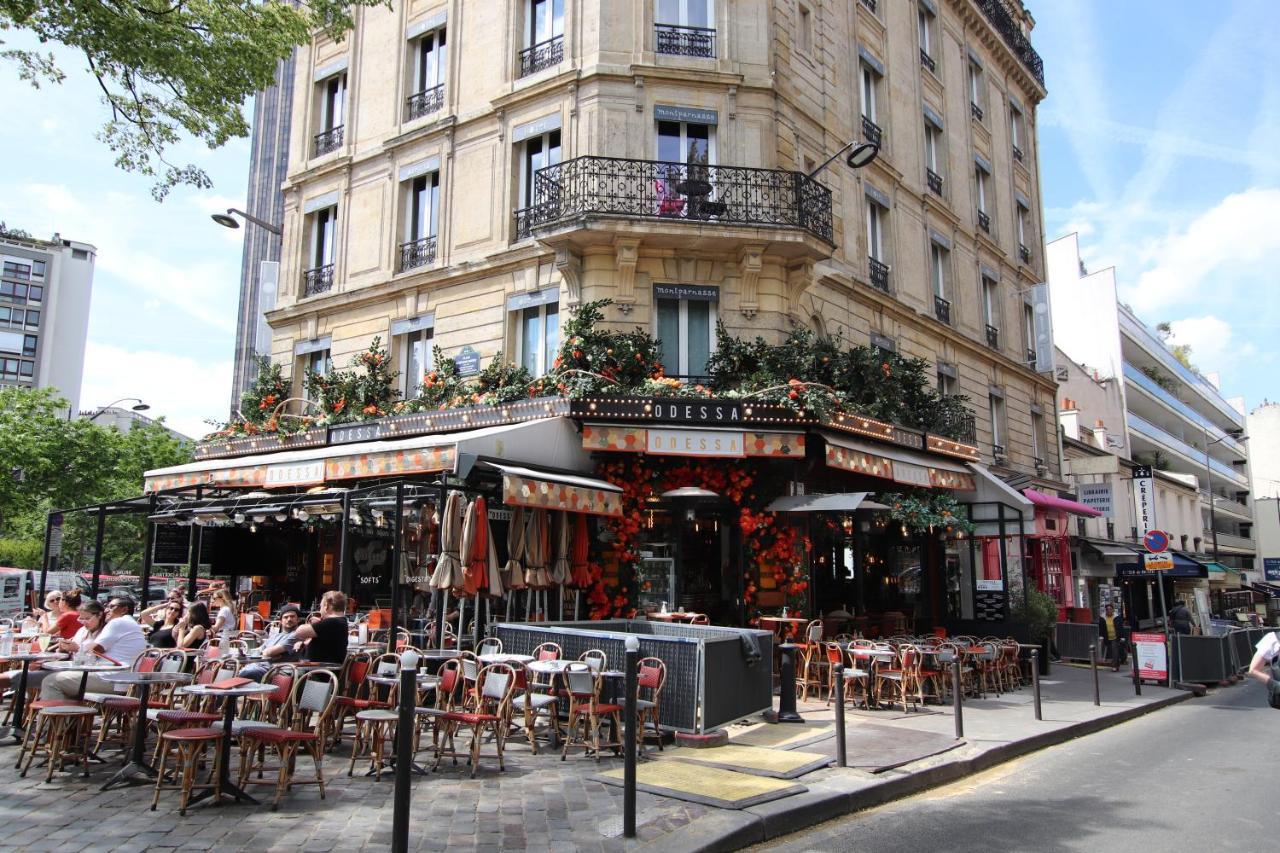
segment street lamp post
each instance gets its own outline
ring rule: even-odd
[[[1216,528],[1216,521],[1215,500],[1212,483],[1212,477],[1210,463],[1210,447],[1231,437],[1227,433],[1209,442],[1207,425],[1202,422],[1202,430],[1204,434],[1205,448],[1205,460],[1206,482],[1210,505],[1210,530],[1212,539],[1213,559],[1215,563],[1219,562],[1218,534]],[[1237,436],[1235,441],[1248,441],[1248,435]]]
[[[142,412],[149,410],[150,406],[138,398],[120,398],[100,408],[85,420],[92,421],[102,415],[106,411],[119,403],[130,401],[134,401],[135,405],[131,407],[131,411]]]
[[[236,229],[240,227],[239,222],[233,217],[236,215],[278,236],[282,234],[281,228],[236,208],[228,208],[225,214],[212,214],[211,218],[217,223],[227,228]]]

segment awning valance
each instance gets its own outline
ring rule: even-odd
[[[632,427],[589,423],[583,425],[581,446],[588,451],[636,452],[657,455],[733,458],[754,457],[783,458],[804,458],[806,434],[790,432],[770,432],[720,428]]]
[[[898,483],[929,488],[942,488],[968,491],[975,488],[974,477],[965,463],[901,448],[887,446],[823,430],[820,434],[826,442],[826,462],[828,466],[852,472],[891,480]]]
[[[1146,571],[1141,558],[1133,562],[1120,563],[1116,565],[1116,577],[1129,578],[1152,579],[1161,574],[1174,578],[1186,579],[1193,578],[1208,578],[1208,570],[1206,566],[1182,553],[1172,550],[1171,554],[1174,565],[1174,569],[1154,572]]]
[[[1031,488],[1027,488],[1022,491],[1030,501],[1037,506],[1087,517],[1097,517],[1101,515],[1098,510],[1075,501],[1055,496],[1048,495]]]
[[[622,489],[606,481],[531,467],[508,465],[486,460],[480,464],[498,471],[502,474],[504,504],[508,505],[561,510],[613,517],[622,517]]]
[[[1085,539],[1084,544],[1093,552],[1103,560],[1109,562],[1133,562],[1139,550],[1120,543],[1116,543],[1105,540]]]

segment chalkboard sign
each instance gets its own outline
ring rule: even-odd
[[[167,524],[162,524],[155,527],[153,543],[153,565],[189,565],[191,528],[187,526]],[[213,531],[205,530],[201,545],[201,564],[211,564],[215,545]]]

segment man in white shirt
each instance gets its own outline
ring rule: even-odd
[[[127,596],[113,596],[107,606],[107,621],[99,634],[85,644],[87,650],[98,656],[96,662],[114,662],[130,666],[138,655],[146,649],[146,637],[133,617],[134,601]],[[41,699],[76,699],[80,694],[81,683],[86,674],[78,672],[63,672],[45,679],[41,687]],[[114,693],[117,686],[89,672],[85,681],[85,690],[97,693]],[[59,645],[61,650],[74,653],[80,650],[79,645],[71,641],[65,641]]]

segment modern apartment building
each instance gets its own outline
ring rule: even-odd
[[[233,418],[242,394],[256,375],[256,357],[271,352],[271,331],[264,314],[275,306],[281,246],[281,235],[250,222],[245,225],[231,403]],[[274,84],[256,95],[250,143],[251,155],[245,208],[249,214],[270,224],[280,223],[283,218],[284,199],[280,189],[288,167],[288,142],[290,134],[295,55],[279,64]]]
[[[1263,561],[1262,569],[1268,581],[1280,583],[1280,403],[1265,401],[1250,412],[1246,419],[1249,438],[1251,473],[1256,515],[1255,534],[1258,554]],[[1253,579],[1262,580],[1264,575],[1260,574]]]
[[[504,0],[393,0],[389,7],[355,9],[357,27],[343,43],[320,37],[297,52],[277,308],[269,312],[273,358],[291,371],[300,397],[304,371],[345,365],[377,335],[388,344],[409,397],[428,368],[433,344],[470,370],[500,354],[540,374],[554,355],[563,316],[585,301],[612,298],[606,321],[617,328],[643,327],[661,339],[669,373],[697,377],[705,368],[719,321],[735,336],[780,340],[795,326],[929,360],[944,392],[969,397],[984,462],[998,474],[1049,488],[1061,487],[1045,288],[1035,289],[1044,280],[1035,108],[1045,95],[1041,63],[1027,37],[1034,22],[1018,0]],[[881,146],[877,160],[856,172],[840,160],[813,174],[829,156],[858,138]]]
[[[20,232],[0,231],[0,384],[56,388],[60,396],[68,400],[71,412],[78,411],[83,372],[96,248],[90,244],[62,239],[57,233],[49,240],[34,239]]]
[[[1112,383],[1122,409],[1122,416],[1097,416],[1086,427],[1105,429],[1109,448],[1137,462],[1184,481],[1194,476],[1199,493],[1200,527],[1176,539],[1173,547],[1192,552],[1224,566],[1247,571],[1253,569],[1255,554],[1248,447],[1243,439],[1245,420],[1243,401],[1224,399],[1215,382],[1179,360],[1158,335],[1117,299],[1115,269],[1109,268],[1089,274],[1080,259],[1077,234],[1071,234],[1047,244],[1046,252],[1055,342],[1067,359],[1094,383]],[[1083,382],[1071,382],[1067,365],[1062,366],[1062,396],[1079,400]],[[1135,530],[1121,531],[1116,538],[1137,541]]]

